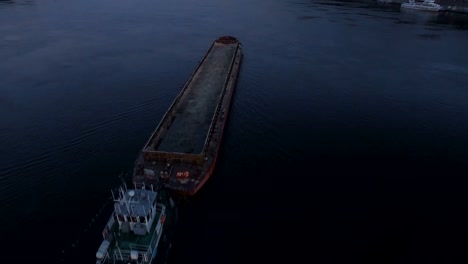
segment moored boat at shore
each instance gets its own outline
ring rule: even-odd
[[[414,0],[409,0],[409,2],[406,2],[401,4],[401,8],[416,10],[426,11],[435,12],[441,11],[443,9],[442,6],[436,3],[435,4],[435,0],[426,0],[422,2],[417,2]]]

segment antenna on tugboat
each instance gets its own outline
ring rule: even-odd
[[[119,195],[120,199],[124,199],[125,195],[124,196],[124,191],[122,187],[120,187],[119,190]]]
[[[121,188],[122,195],[122,199],[126,207],[129,214],[131,213],[127,200],[125,197],[125,194],[123,190]]]

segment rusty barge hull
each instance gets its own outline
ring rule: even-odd
[[[211,175],[215,167],[228,114],[233,96],[242,58],[242,51],[240,43],[235,37],[223,36],[214,41],[205,55],[197,66],[145,145],[136,162],[133,174],[133,182],[151,184],[169,189],[179,194],[190,195],[197,193]]]

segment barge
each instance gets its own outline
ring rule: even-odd
[[[242,59],[242,51],[240,42],[235,37],[223,36],[214,41],[177,96],[148,140],[137,158],[132,178],[133,182],[138,182],[167,188],[176,193],[184,195],[193,195],[198,192],[212,174],[217,160],[222,138],[230,107]]]

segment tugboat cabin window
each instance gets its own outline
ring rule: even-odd
[[[137,217],[135,216],[131,216],[131,222],[136,222],[134,223],[138,222],[137,219]]]
[[[146,223],[146,221],[145,217],[141,216],[140,217],[140,223]]]
[[[122,222],[125,221],[125,220],[124,216],[119,214],[118,216],[118,220]]]

